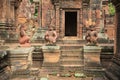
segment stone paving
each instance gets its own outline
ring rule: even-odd
[[[46,75],[46,78],[45,76],[43,77],[38,76],[40,77],[34,77],[30,76],[25,78],[26,77],[19,77],[11,79],[12,80],[108,80],[108,79],[101,77],[90,77],[82,78],[78,78],[71,76],[73,77],[62,77],[56,76],[52,76],[48,75],[50,76]]]

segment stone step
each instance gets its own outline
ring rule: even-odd
[[[81,64],[72,65],[68,64],[69,65],[64,64],[66,65],[59,65],[62,67],[71,67],[69,68],[73,67],[71,68],[78,67],[83,67],[85,65]]]
[[[15,76],[9,80],[36,80],[36,77],[35,76],[31,76],[27,75],[29,76],[25,76],[21,75],[23,76]]]
[[[75,49],[80,50],[82,51],[82,49],[83,45],[76,44],[72,45],[66,44],[64,45],[59,45],[61,46],[61,50],[77,50]]]
[[[13,65],[19,65],[19,64],[23,65],[28,64],[28,61],[22,60],[10,60],[10,64]]]
[[[35,58],[43,58],[43,55],[39,54],[33,54],[32,56],[33,60]]]
[[[66,39],[68,40],[57,40],[57,43],[60,44],[85,44],[87,42],[84,40],[78,40],[74,39],[76,40],[72,40]]]
[[[33,62],[34,61],[42,61],[43,59],[43,54],[40,48],[38,47],[39,48],[35,47],[35,49],[32,53]]]
[[[82,49],[81,48],[77,49],[75,49],[71,47],[71,50],[70,48],[66,49],[61,49],[61,52],[82,52]]]
[[[57,69],[55,70],[59,69],[59,66],[43,66],[42,69]]]
[[[98,80],[100,79],[97,77],[101,77],[101,79],[100,80],[104,80],[108,80],[105,75],[105,72],[101,70],[97,70],[91,71],[93,70],[89,71],[85,71],[84,69],[84,73],[88,76],[95,76],[93,77],[94,79],[92,80],[97,80],[98,78]],[[115,79],[111,79],[109,80],[113,80]],[[102,79],[103,78],[105,79]]]
[[[60,71],[60,69],[58,68],[54,68],[54,66],[51,70],[51,68],[44,68],[40,70],[40,76],[44,76],[43,75],[45,76],[49,74],[53,74],[61,72]]]
[[[59,63],[55,63],[43,62],[42,67],[57,67],[61,64]]]
[[[113,58],[114,54],[113,52],[101,52],[101,58],[103,59],[107,59],[111,60]]]
[[[78,57],[83,56],[78,53],[72,54],[74,53],[65,53],[60,55],[63,57],[73,57],[71,56],[76,57]]]
[[[61,65],[73,65],[84,64],[84,61],[82,60],[80,61],[61,61]]]
[[[34,76],[38,76],[40,72],[40,69],[38,68],[30,68],[30,75]]]
[[[70,57],[61,57],[60,61],[80,61],[84,59],[81,57],[76,56],[78,57],[75,56],[72,56]]]
[[[30,70],[28,69],[20,69],[18,70],[12,71],[12,76],[21,75],[19,76],[25,75],[26,75],[26,76],[30,74]]]
[[[84,55],[75,54],[71,54],[67,53],[65,54],[61,54],[61,57],[77,57],[82,58],[83,56]]]
[[[60,66],[59,62],[55,63],[45,62],[43,62],[42,67],[42,72],[50,74],[49,73],[55,72],[59,72],[59,66]]]
[[[77,50],[72,51],[70,50],[63,50],[65,51],[61,51],[61,56],[69,57],[76,56],[76,57],[79,56],[79,57],[83,56],[83,53],[81,51]]]
[[[60,68],[59,70],[60,66],[53,64],[55,65],[46,65],[42,66],[42,72],[49,74],[56,72],[59,72]]]
[[[13,58],[9,58],[9,61],[18,60],[28,60],[24,57],[20,58],[15,57]]]
[[[60,71],[59,67],[43,67],[42,70],[44,72],[48,74],[48,73],[52,73],[56,72],[59,73]]]
[[[11,55],[10,54],[9,58],[27,58],[29,56],[27,55],[13,55],[15,54]]]
[[[82,64],[78,64],[74,65],[61,65],[60,67],[60,71],[63,72],[76,71],[82,71],[84,69],[84,65]]]

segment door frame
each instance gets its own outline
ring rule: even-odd
[[[79,19],[80,15],[79,17],[80,11],[80,9],[61,9],[61,17],[60,15],[61,19],[60,22],[61,20],[61,30],[62,28],[61,32],[62,34],[60,35],[64,38],[65,37],[79,37],[79,29],[80,23],[79,25],[80,19],[79,21],[80,17]],[[77,12],[77,36],[65,36],[65,12]]]

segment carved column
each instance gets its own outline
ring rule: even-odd
[[[117,46],[116,38],[117,40],[117,34],[116,36],[117,32],[117,21],[118,23],[117,16],[117,12],[115,15],[115,25],[114,38],[114,52],[115,56],[117,53],[117,49],[116,44]]]
[[[59,37],[59,25],[60,25],[59,21],[60,17],[60,13],[59,8],[60,10],[59,3],[57,3],[55,4],[56,16],[56,31]]]

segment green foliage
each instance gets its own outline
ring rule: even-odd
[[[34,16],[38,16],[38,7],[35,7],[35,11]]]
[[[111,3],[108,4],[109,8],[109,14],[112,16],[116,15],[115,14],[115,8],[113,4]]]
[[[31,4],[33,1],[34,0],[30,0]]]
[[[77,78],[85,78],[87,76],[83,73],[76,73],[73,75]]]
[[[69,77],[73,76],[69,73],[64,73],[59,76],[63,77]]]

